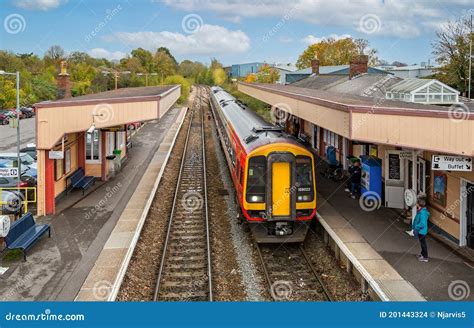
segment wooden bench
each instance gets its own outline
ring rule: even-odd
[[[82,194],[84,195],[85,190],[87,189],[95,184],[95,177],[91,176],[85,176],[83,168],[79,168],[71,175],[66,180],[70,181],[69,186],[69,188],[67,185],[67,190],[69,191],[72,189],[82,189]]]
[[[29,249],[38,241],[41,236],[47,232],[49,233],[49,237],[51,236],[50,225],[46,224],[36,224],[33,217],[32,213],[27,213],[12,224],[10,230],[5,238],[7,249],[21,249],[23,253],[23,257],[26,262],[26,254]]]

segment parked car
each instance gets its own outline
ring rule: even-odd
[[[8,116],[9,118],[16,117],[16,113],[13,111],[6,109],[1,109],[0,111],[0,115],[1,114]]]
[[[0,113],[0,124],[3,125],[8,125],[9,123],[9,121],[10,117],[3,113]]]
[[[29,154],[36,162],[37,158],[36,146],[33,142],[33,144],[27,144],[26,147],[21,148],[20,151],[20,152]]]
[[[34,110],[30,107],[24,107],[20,108],[20,111],[24,114],[25,118],[30,118],[34,116],[35,114]]]
[[[36,171],[37,167],[37,164],[33,157],[32,158],[29,154],[20,152],[20,156],[21,164],[29,168],[35,169]],[[8,160],[12,162],[11,164],[13,168],[18,166],[17,162],[16,164],[17,158],[17,153],[0,153],[0,160]]]

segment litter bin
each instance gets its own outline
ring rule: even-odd
[[[122,150],[117,149],[113,151],[114,156],[115,154],[114,165],[114,170],[115,172],[119,172],[121,169],[121,154]]]

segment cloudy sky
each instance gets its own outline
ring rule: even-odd
[[[17,52],[34,52],[41,55],[50,45],[59,44],[67,51],[84,51],[95,57],[119,59],[138,47],[153,50],[161,46],[168,47],[178,60],[189,59],[209,62],[209,58],[216,57],[225,64],[259,61],[283,63],[294,62],[307,45],[327,37],[339,38],[349,36],[368,39],[371,47],[378,50],[379,57],[388,61],[398,60],[412,64],[433,60],[430,49],[437,29],[441,28],[446,21],[473,12],[473,0],[266,0],[32,0],[2,0],[0,5],[3,24],[0,37],[0,48]]]

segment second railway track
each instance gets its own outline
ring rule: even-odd
[[[207,201],[206,160],[205,156],[204,123],[202,105],[207,99],[207,90],[203,87],[197,86],[196,93],[192,108],[191,119],[187,133],[184,149],[170,216],[153,300],[158,301],[213,301],[212,284],[211,255],[209,231],[209,219]]]
[[[268,284],[270,294],[274,300],[281,301],[332,301],[333,299],[318,273],[312,265],[309,258],[301,245],[289,244],[258,244],[257,249],[263,268],[266,280]]]

